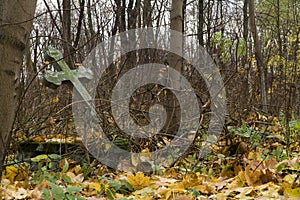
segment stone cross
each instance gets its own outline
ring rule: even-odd
[[[70,81],[76,90],[87,104],[91,110],[93,116],[96,116],[96,112],[94,108],[91,103],[92,102],[92,98],[89,93],[79,79],[81,78],[92,79],[93,77],[93,72],[89,69],[82,66],[80,66],[76,69],[72,71],[63,59],[63,56],[61,52],[53,47],[49,46],[47,50],[45,52],[45,60],[50,62],[55,69],[56,71],[47,70],[44,75],[44,80],[45,78],[46,82],[51,83],[57,86],[61,85],[63,81]]]

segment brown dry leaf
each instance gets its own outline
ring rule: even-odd
[[[27,192],[28,191],[23,188],[18,188],[16,192],[14,192],[12,196],[16,199],[24,199],[28,197]]]
[[[240,171],[239,173],[233,180],[230,184],[228,184],[227,188],[231,190],[234,190],[235,188],[242,187],[244,186],[246,182],[245,173],[244,171]]]
[[[245,174],[244,172],[246,180],[246,181],[248,185],[248,186],[252,186],[261,185],[262,183],[261,177],[262,173],[262,171],[257,169],[256,170],[252,170],[250,165],[247,165],[245,169]]]
[[[45,136],[37,136],[33,138],[32,141],[35,142],[45,142]]]
[[[74,180],[76,176],[73,172],[68,171],[67,173],[66,171],[66,175],[71,179],[72,183],[75,183]]]
[[[178,170],[173,167],[168,169],[164,172],[164,176],[170,178],[178,178]]]
[[[69,169],[68,171],[74,173],[76,175],[80,174],[81,172],[82,174],[82,170],[80,165],[76,165],[75,167]]]
[[[158,190],[160,191],[157,193],[161,195],[165,197],[163,199],[169,200],[170,199],[174,199],[174,197],[175,195],[184,193],[185,190],[180,188],[166,188],[162,190]]]
[[[250,153],[249,151],[248,158],[247,156],[248,160],[259,160],[260,162],[261,158],[260,153],[259,152],[251,151]]]
[[[261,179],[262,183],[267,183],[272,181],[275,182],[277,181],[273,172],[272,173],[270,169],[266,169],[264,173],[261,175]]]
[[[197,185],[201,185],[203,181],[203,177],[198,173],[193,173],[189,174],[183,178],[182,182],[178,183],[179,188],[187,189],[188,188],[193,187]]]
[[[170,178],[166,178],[158,176],[157,175],[158,181],[155,181],[155,186],[160,187],[166,186],[166,187],[170,185],[170,184],[174,184],[174,183],[178,182],[178,180]]]
[[[265,169],[264,164],[262,161],[252,160],[249,164],[252,170],[264,170]]]
[[[279,163],[278,163],[277,167],[282,164],[284,163],[288,164],[288,167],[289,165],[291,169],[296,169],[297,171],[297,164],[298,166],[300,162],[299,158],[295,158],[291,160],[285,160]]]
[[[75,183],[83,183],[84,180],[84,176],[82,172],[81,174],[75,175],[77,176],[73,175],[76,177],[71,178],[72,182]]]
[[[185,195],[180,195],[175,199],[178,200],[192,200],[193,198],[193,197]]]
[[[219,193],[217,194],[216,195],[216,199],[219,200],[227,200],[227,195],[223,193]]]
[[[26,199],[28,197],[27,192],[24,188],[18,188],[12,185],[10,185],[6,187],[3,191],[4,200],[5,199]]]
[[[28,192],[28,197],[29,195],[30,199],[34,199],[39,200],[41,199],[42,191],[43,190],[32,190]]]
[[[225,177],[230,178],[234,176],[235,175],[233,169],[232,171],[232,167],[230,166],[224,166],[222,169],[221,173],[220,174],[221,177]]]
[[[40,190],[40,191],[44,188],[45,188],[49,189],[50,187],[47,181],[45,180],[43,180],[39,185],[38,183],[35,187],[35,190]]]
[[[275,169],[278,164],[278,162],[273,158],[269,159],[264,162],[265,167],[268,169],[272,170],[274,173],[273,169],[274,171]]]
[[[260,190],[260,194],[258,194],[264,198],[259,198],[262,199],[282,199],[279,194],[278,192],[280,188],[280,186],[274,184],[274,183],[271,182],[269,183],[255,187],[259,192]]]
[[[16,186],[21,188],[21,187],[25,189],[27,189],[31,187],[29,183],[24,181],[16,181],[15,184]]]
[[[127,178],[127,180],[131,185],[134,189],[135,190],[139,190],[144,188],[150,185],[150,177],[144,176],[145,175],[141,172],[137,172],[135,176],[133,175],[129,175]]]
[[[209,195],[217,193],[216,192],[216,187],[214,183],[208,183],[210,182],[203,184],[202,185],[194,186],[194,188],[198,190],[203,194]]]
[[[51,125],[55,125],[56,123],[56,119],[52,117],[50,117],[49,120],[49,124]]]
[[[249,154],[250,148],[245,142],[240,142],[240,143],[237,149],[237,153],[244,155],[245,155]]]
[[[241,199],[249,195],[254,189],[253,187],[239,187],[241,188],[237,188],[234,190],[240,193],[234,197],[240,199]]]

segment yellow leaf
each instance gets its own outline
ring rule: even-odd
[[[181,183],[179,184],[180,188],[183,187],[185,189],[196,186],[197,185],[201,185],[203,180],[204,179],[200,176],[201,175],[196,173],[192,173],[190,174],[189,174],[185,177],[183,179]]]
[[[37,136],[32,139],[34,142],[45,142],[45,136]]]
[[[245,172],[241,171],[238,173],[238,177],[237,175],[232,182],[227,186],[230,189],[235,189],[239,187],[243,187],[245,184],[246,180],[245,176]]]
[[[289,174],[285,176],[283,180],[288,183],[291,184],[293,184],[295,179],[295,177],[291,174]]]
[[[18,181],[25,180],[27,179],[28,175],[23,169],[18,168],[14,166],[7,166],[4,172],[3,173],[3,178],[5,179],[9,179],[12,184],[14,181]]]
[[[52,103],[58,103],[59,102],[59,98],[57,96],[53,98],[52,99]]]
[[[178,177],[178,173],[176,169],[174,168],[170,168],[166,170],[164,174],[165,177],[177,178]]]
[[[80,165],[76,165],[75,167],[69,169],[68,171],[72,172],[76,175],[80,174],[81,172],[82,174],[82,170]]]
[[[227,195],[223,193],[220,193],[216,194],[216,199],[219,200],[226,200],[227,199]]]
[[[97,191],[98,192],[102,191],[101,190],[101,184],[97,182],[93,182],[95,183],[90,183],[89,186],[90,189],[93,189]]]
[[[254,63],[255,59],[254,57],[248,57],[248,62],[252,65]]]
[[[300,197],[300,187],[298,187],[293,189],[291,188],[287,188],[284,190],[284,194],[286,197],[287,195],[289,199],[299,199]]]
[[[135,190],[139,190],[146,187],[150,185],[150,177],[144,176],[145,175],[141,172],[137,172],[135,176],[133,175],[129,175],[127,178],[127,180],[131,185],[134,189]]]

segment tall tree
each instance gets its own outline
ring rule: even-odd
[[[264,111],[267,111],[267,97],[265,81],[265,76],[263,64],[263,58],[262,53],[261,40],[260,40],[256,24],[255,16],[254,1],[255,0],[249,0],[248,3],[249,12],[249,16],[250,30],[251,30],[254,42],[255,54],[256,59],[258,68],[259,68],[261,81],[261,93],[262,107]]]
[[[64,56],[68,65],[72,68],[73,68],[73,61],[74,63],[73,56],[73,52],[71,40],[71,1],[69,0],[63,0],[63,5],[62,24],[62,34],[63,42]]]
[[[17,104],[17,94],[20,71],[23,59],[23,54],[31,31],[36,5],[36,0],[2,0],[0,3],[0,82],[1,80],[0,89],[0,119],[1,123],[0,130],[0,178],[2,174],[3,165],[11,137],[11,131],[14,120]]]
[[[166,108],[167,113],[166,132],[169,134],[176,133],[176,131],[179,125],[178,122],[180,118],[179,106],[177,101],[175,95],[169,95],[167,99],[167,103]],[[172,0],[171,10],[170,17],[170,29],[177,32],[182,33],[183,31],[183,6],[184,0]],[[180,73],[182,69],[182,57],[173,53],[169,53],[168,58],[168,62],[171,68],[175,69],[176,70]],[[182,45],[183,39],[180,35],[175,33],[176,32],[171,32],[170,37],[170,49],[177,50],[179,50],[179,52],[182,52]],[[175,88],[179,88],[180,81],[180,77],[173,75],[172,78],[173,83]]]
[[[247,57],[248,59],[248,52],[246,48],[245,55],[242,58],[242,66],[245,70],[246,71],[244,79],[242,79],[243,81],[243,88],[242,92],[243,98],[241,99],[242,103],[241,106],[242,104],[243,109],[248,106],[250,101],[251,101],[252,91],[251,81],[251,76],[249,63]],[[249,23],[248,16],[248,0],[244,0],[243,9],[243,38],[245,42],[245,45],[247,49],[247,44],[249,31],[248,27]]]
[[[204,19],[204,0],[199,0],[198,9],[199,10],[198,13],[199,24],[198,27],[198,35],[199,45],[204,46],[204,36],[203,31],[205,22]]]

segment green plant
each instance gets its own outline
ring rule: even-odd
[[[50,163],[50,158],[57,158],[57,156],[53,155],[48,155],[50,156],[44,155],[40,155],[32,159],[33,162],[38,162],[38,170],[37,172],[33,174],[33,178],[32,178],[31,182],[35,184],[38,184],[44,181],[45,180],[51,182],[56,182],[56,181],[61,179],[67,183],[72,183],[71,179],[69,176],[65,175],[69,168],[69,165],[67,161],[65,159],[64,167],[63,165],[62,171],[58,172],[51,172],[49,171],[49,167],[51,167]]]
[[[74,186],[66,188],[64,188],[55,184],[56,183],[49,182],[48,183],[51,188],[49,189],[43,188],[42,190],[43,192],[41,198],[45,200],[84,200],[84,198],[82,197],[76,196],[75,194],[80,192],[83,188],[78,186]]]
[[[40,155],[39,155],[33,158],[31,158],[31,161],[38,164],[38,170],[42,170],[40,169],[45,168],[50,169],[54,167],[54,161],[56,160],[60,160],[61,158],[61,156],[57,154],[53,154],[45,155],[47,154],[42,154]]]
[[[281,161],[285,160],[287,157],[286,153],[285,153],[281,147],[278,147],[271,152],[271,156],[273,156],[276,160],[280,162]]]
[[[294,120],[289,122],[290,129],[291,133],[292,138],[293,137],[295,141],[299,141],[300,139],[300,119],[296,120]]]
[[[82,168],[81,168],[83,172],[84,178],[84,179],[88,179],[89,175],[92,171],[93,170],[91,166],[85,163],[86,164],[83,164]]]
[[[125,180],[116,181],[105,176],[104,176],[100,178],[100,181],[105,183],[104,185],[102,182],[101,187],[100,195],[101,194],[105,194],[110,200],[114,200],[115,199],[115,195],[116,193],[120,193],[126,195],[126,194],[130,194],[133,190],[132,186]],[[104,187],[107,185],[108,185],[108,187]]]
[[[248,140],[251,145],[251,149],[256,149],[254,148],[259,147],[261,146],[261,142],[263,139],[262,137],[263,135],[264,134],[257,131],[252,127],[249,127],[245,124],[242,125],[242,126],[236,129],[236,128],[230,126],[229,125],[228,130],[233,133],[234,136],[239,136],[244,140]]]
[[[196,198],[196,197],[200,196],[200,192],[196,189],[192,187],[190,188],[188,188],[186,192],[187,195],[191,193],[192,193],[192,196]]]

